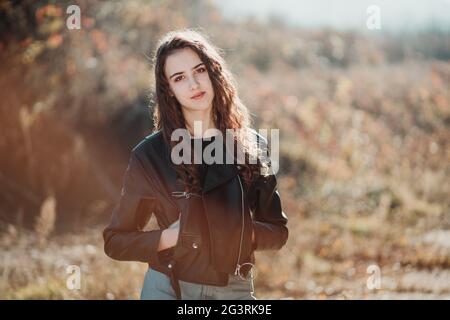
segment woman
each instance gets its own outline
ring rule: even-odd
[[[156,95],[156,107],[154,113],[155,132],[144,139],[132,150],[119,202],[113,211],[110,224],[103,232],[106,254],[115,260],[147,262],[149,266],[141,293],[141,299],[255,299],[253,283],[254,250],[279,250],[288,239],[287,218],[282,210],[274,173],[270,174],[270,161],[264,161],[260,156],[267,148],[267,140],[249,127],[248,111],[238,98],[233,79],[217,49],[199,32],[192,30],[169,32],[159,42],[154,58]],[[161,229],[148,231],[143,230],[153,212]],[[202,161],[194,161],[199,154]],[[183,138],[183,145],[177,137]]]

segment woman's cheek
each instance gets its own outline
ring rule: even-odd
[[[183,98],[188,96],[187,90],[186,86],[181,85],[177,85],[174,89],[175,95],[179,100],[183,99]]]

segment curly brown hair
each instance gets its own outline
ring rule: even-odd
[[[214,90],[214,98],[212,104],[212,115],[215,126],[225,138],[227,129],[237,130],[238,134],[234,134],[234,147],[239,146],[245,157],[245,162],[241,166],[240,174],[247,189],[258,175],[263,164],[259,161],[255,164],[249,163],[250,155],[258,160],[258,152],[261,152],[256,143],[256,137],[250,128],[250,120],[248,110],[238,97],[234,78],[228,68],[221,54],[221,49],[214,46],[202,32],[191,29],[185,29],[170,32],[161,38],[153,55],[153,60],[155,79],[156,106],[153,113],[153,119],[156,131],[162,131],[165,142],[171,149],[178,143],[171,140],[172,131],[179,128],[186,128],[185,119],[182,112],[180,104],[176,98],[170,95],[169,84],[164,73],[166,58],[176,50],[190,48],[196,53],[205,65]],[[186,191],[191,192],[201,192],[201,181],[195,165],[183,163],[179,165],[172,164],[181,179]],[[235,164],[237,162],[237,151],[234,155]]]

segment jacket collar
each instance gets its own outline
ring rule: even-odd
[[[209,165],[206,173],[203,189],[203,194],[221,185],[237,175],[238,171],[237,167],[233,164],[218,164],[214,163],[214,164]]]
[[[225,163],[221,164],[213,163],[207,167],[203,188],[203,193],[208,192],[218,187],[237,175],[239,171],[236,165],[232,164],[227,164]],[[170,155],[170,148],[164,142],[165,148],[164,152],[165,162],[168,166],[167,175],[167,180],[169,184],[169,190],[173,191],[177,189],[177,173],[173,166]]]

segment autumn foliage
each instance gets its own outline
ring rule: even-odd
[[[167,31],[188,27],[202,28],[222,50],[226,60],[236,77],[241,98],[254,115],[254,128],[279,128],[281,141],[279,181],[284,210],[289,217],[290,237],[286,247],[275,253],[257,253],[256,297],[293,298],[329,298],[450,297],[450,259],[450,47],[447,33],[431,29],[415,34],[367,34],[326,29],[308,30],[273,22],[265,24],[249,18],[239,23],[225,20],[210,1],[79,1],[81,12],[81,30],[68,30],[66,25],[68,1],[21,1],[3,1],[0,5],[0,235],[2,261],[0,265],[0,298],[89,298],[94,299],[137,298],[145,266],[112,262],[103,256],[100,231],[108,219],[119,193],[130,149],[153,129],[149,113],[154,106],[150,57],[158,38]],[[65,286],[65,265],[81,265],[85,276],[82,291],[68,291]],[[367,269],[371,265],[380,266],[383,286],[378,290],[366,289]],[[126,272],[130,279],[119,277]]]

